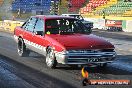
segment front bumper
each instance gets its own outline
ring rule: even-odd
[[[101,52],[97,53],[70,53],[66,54],[58,53],[54,54],[56,55],[56,58],[58,62],[59,63],[73,65],[71,64],[81,65],[85,64],[83,65],[88,64],[97,64],[106,63],[110,63],[114,61],[112,60],[114,60],[116,56],[116,52]]]
[[[93,23],[84,23],[85,26],[89,28],[93,28]]]

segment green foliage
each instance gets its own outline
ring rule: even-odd
[[[0,21],[2,21],[2,16],[0,16]]]

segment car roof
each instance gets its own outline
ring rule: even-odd
[[[81,15],[79,14],[62,14],[62,16],[65,15],[65,16],[68,15],[66,16],[72,15],[70,16],[75,15]]]
[[[69,19],[76,19],[72,17],[61,16],[59,15],[37,15],[35,16],[31,16],[33,17],[37,17],[43,19],[64,19],[62,18]]]

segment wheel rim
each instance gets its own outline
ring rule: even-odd
[[[46,57],[46,60],[47,66],[52,66],[54,62],[54,53],[52,49],[51,52],[50,50]]]
[[[21,55],[23,52],[23,44],[24,43],[20,42],[18,44],[18,53]]]

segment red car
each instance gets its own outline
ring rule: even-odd
[[[47,66],[51,68],[55,68],[58,62],[59,63],[71,65],[81,65],[94,64],[102,66],[106,66],[108,64],[106,63],[110,63],[115,59],[116,55],[116,52],[114,51],[114,47],[112,44],[105,40],[97,36],[90,33],[91,30],[87,29],[87,27],[77,19],[69,17],[59,16],[52,16],[48,15],[50,16],[34,16],[30,18],[20,27],[16,27],[14,33],[14,37],[17,42],[18,46],[18,54],[21,56],[28,56],[30,52],[30,51],[34,51],[38,53],[46,56],[46,62]]]

